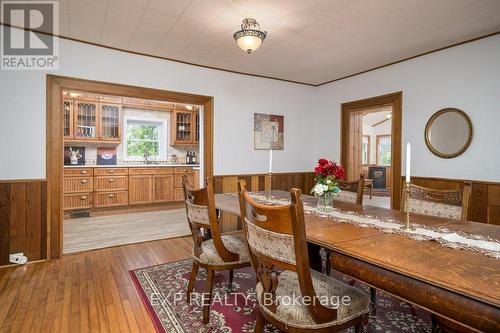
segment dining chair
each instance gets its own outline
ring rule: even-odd
[[[408,209],[411,213],[415,213],[438,217],[442,217],[457,220],[467,220],[469,204],[471,192],[471,183],[465,183],[463,189],[455,190],[442,190],[427,188],[410,183],[408,199]],[[405,209],[406,201],[405,189],[403,189],[402,198],[402,209]]]
[[[365,185],[365,178],[364,174],[360,174],[360,179],[353,181],[348,181],[338,180],[338,187],[342,190],[335,195],[335,200],[337,200],[359,204],[362,204],[363,200],[364,191]]]
[[[468,211],[471,192],[471,183],[465,183],[463,189],[453,190],[441,190],[423,187],[413,184],[409,184],[408,203],[408,210],[412,213],[414,213],[457,220],[467,221]],[[450,327],[453,331],[464,332],[473,332],[473,331],[457,323],[451,321],[443,317],[432,314],[431,316],[433,332],[443,331],[443,327]],[[405,189],[403,188],[401,209],[405,210],[406,200]],[[441,328],[436,328],[441,325]]]
[[[250,266],[249,256],[246,244],[242,234],[221,235],[218,221],[216,213],[213,189],[211,179],[207,178],[205,182],[205,188],[194,190],[190,189],[187,180],[187,175],[182,176],[182,183],[184,194],[187,218],[193,239],[194,246],[193,251],[193,259],[192,270],[189,281],[187,291],[187,303],[190,302],[199,267],[201,267],[207,270],[207,278],[205,295],[209,298],[203,300],[203,323],[208,324],[210,320],[210,306],[213,288],[214,271],[229,271],[229,284],[232,285],[234,274],[233,270]],[[208,240],[207,234],[211,234]],[[204,233],[201,231],[209,231]]]
[[[254,332],[258,333],[263,332],[266,323],[271,323],[283,332],[313,332],[322,333],[339,331],[354,326],[356,332],[363,332],[368,322],[369,301],[367,295],[362,291],[330,277],[310,269],[305,229],[303,207],[300,189],[290,189],[291,204],[278,206],[268,206],[255,202],[246,190],[244,180],[239,180],[239,195],[241,215],[252,264],[257,276],[256,297],[259,308]],[[344,298],[347,302],[336,302]]]

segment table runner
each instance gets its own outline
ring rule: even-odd
[[[486,236],[471,234],[459,231],[455,231],[442,227],[437,227],[433,228],[428,226],[412,223],[415,230],[405,230],[401,229],[401,223],[393,219],[383,219],[375,216],[365,215],[350,211],[345,211],[333,208],[328,212],[319,211],[316,206],[312,206],[307,202],[303,202],[304,210],[305,213],[329,218],[339,222],[352,224],[359,227],[372,228],[388,233],[404,235],[411,239],[423,241],[424,240],[435,240],[443,246],[456,249],[463,249],[475,251],[500,260],[500,241]],[[263,204],[280,205],[290,204],[290,200],[287,200],[273,196],[265,195],[253,192],[249,192],[253,199]]]

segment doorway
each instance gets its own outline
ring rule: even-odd
[[[363,203],[386,208],[400,209],[401,163],[401,148],[402,92],[385,95],[342,104],[342,130],[341,161],[346,170],[346,180],[357,180],[361,174],[365,174],[365,193]]]
[[[111,96],[118,96],[136,99],[146,99],[156,101],[168,101],[174,103],[188,105],[199,105],[203,111],[202,123],[203,133],[199,139],[200,143],[199,152],[205,177],[213,177],[213,97],[132,86],[51,75],[47,75],[47,172],[48,196],[47,200],[49,221],[48,234],[48,240],[49,258],[57,258],[61,256],[63,251],[63,170],[65,134],[63,130],[65,122],[63,107],[64,91],[80,91]],[[162,183],[159,177],[157,182]],[[100,130],[98,125],[95,130]]]

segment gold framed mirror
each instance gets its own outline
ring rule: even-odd
[[[425,140],[428,147],[433,154],[442,158],[453,158],[459,156],[465,152],[471,143],[473,132],[471,120],[466,113],[461,110],[454,108],[446,108],[434,113],[427,123],[425,130]]]

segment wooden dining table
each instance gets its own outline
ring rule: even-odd
[[[372,228],[365,228],[312,214],[305,214],[306,236],[309,246],[309,255],[312,269],[319,269],[321,264],[320,247],[331,250],[331,262],[332,268],[353,278],[425,309],[443,319],[447,326],[442,329],[454,330],[456,322],[482,332],[500,332],[500,260],[472,250],[456,249],[444,246],[435,241],[421,240],[414,240],[402,235],[388,233]],[[485,236],[500,241],[500,227],[481,223],[460,221],[411,213],[410,222],[431,227],[442,227],[470,234]],[[406,214],[398,210],[334,201],[333,206],[340,210],[390,219],[404,223]],[[239,216],[239,202],[236,194],[216,194],[215,199],[216,208],[221,211]],[[272,191],[263,193],[281,199],[290,199],[290,194],[285,191]],[[315,205],[317,200],[311,196],[303,195],[302,199],[306,204]]]

